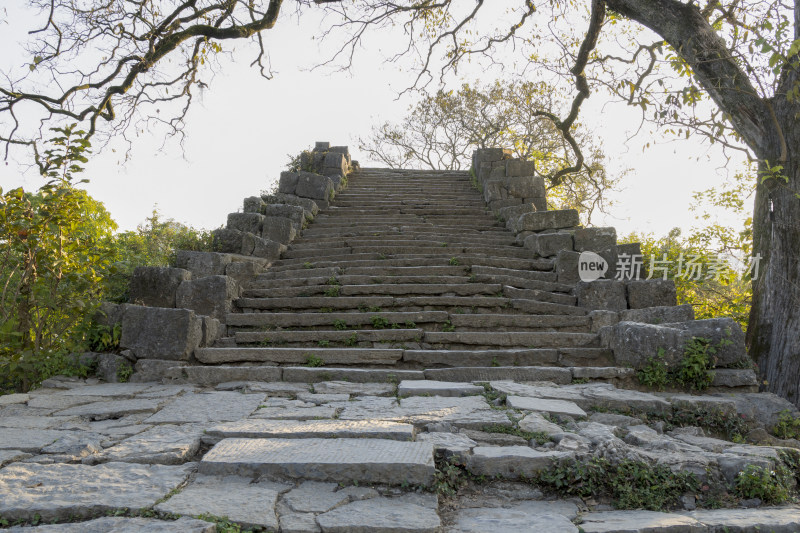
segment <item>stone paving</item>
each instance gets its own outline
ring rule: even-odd
[[[579,228],[552,233],[540,224],[576,224],[577,213],[555,211],[538,220],[519,198],[489,199],[489,193],[508,194],[525,180],[514,177],[505,188],[484,180],[486,197],[479,197],[465,172],[420,172],[368,169],[350,177],[350,187],[328,205],[328,195],[310,207],[317,218],[271,266],[250,280],[226,321],[225,332],[214,345],[196,349],[192,358],[159,357],[150,338],[138,358],[132,384],[54,377],[30,393],[0,396],[0,530],[43,532],[202,532],[247,530],[285,532],[460,532],[647,533],[800,532],[800,508],[792,503],[776,507],[734,493],[741,471],[758,466],[767,472],[800,464],[800,442],[772,434],[780,413],[799,414],[791,403],[756,390],[753,371],[742,367],[734,342],[707,393],[646,392],[634,381],[635,370],[617,363],[616,352],[630,358],[638,338],[685,339],[692,309],[673,305],[616,311],[588,309],[584,304],[597,298],[564,279],[554,252],[568,241],[574,255],[588,237]],[[557,491],[543,480],[569,467],[620,464],[696,477],[697,489],[681,493],[661,511],[618,509],[609,494]],[[486,204],[521,218],[507,227],[486,210]],[[225,259],[221,253],[189,258],[200,268]],[[624,331],[631,343],[612,352],[613,334]],[[267,218],[276,219],[287,209],[267,205]],[[715,335],[726,324],[698,322]],[[539,206],[544,199],[537,187],[530,202]],[[232,219],[249,225],[250,212]],[[595,237],[606,243],[608,231]]]

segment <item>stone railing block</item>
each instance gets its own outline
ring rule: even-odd
[[[594,227],[590,228],[579,228],[574,231],[574,241],[575,251],[581,252],[584,251],[599,251],[608,249],[616,245],[616,229],[612,227]]]
[[[211,252],[202,252],[179,250],[176,255],[176,266],[190,271],[192,275],[192,279],[196,279],[213,275],[222,275],[226,274],[226,268],[231,263],[232,259],[230,254]]]
[[[172,309],[156,307],[145,307],[133,305],[127,305],[123,316],[120,348],[131,350],[137,359],[157,359],[178,361],[188,360],[196,348],[200,346],[203,338],[202,319],[194,311],[187,309]]]
[[[627,289],[628,307],[631,309],[638,309],[650,307],[669,306],[673,306],[677,305],[677,291],[673,280],[652,279],[650,280],[631,280],[627,281]]]
[[[176,292],[180,284],[191,278],[191,273],[187,270],[181,268],[159,267],[136,267],[134,271],[130,283],[130,294],[129,298],[132,303],[154,307],[176,307]]]
[[[179,307],[193,310],[199,315],[205,315],[216,319],[224,323],[227,314],[233,310],[233,301],[240,296],[240,288],[236,280],[228,276],[211,276],[200,279],[185,281],[180,286],[177,292],[176,301]]]

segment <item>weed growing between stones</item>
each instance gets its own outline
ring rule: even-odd
[[[306,361],[305,363],[307,367],[321,367],[325,365],[325,363],[323,359],[313,354],[306,354]]]
[[[434,490],[440,498],[446,499],[455,497],[460,489],[464,488],[469,482],[483,484],[487,482],[485,475],[477,476],[469,472],[463,463],[459,462],[454,456],[446,459],[442,456],[436,453],[435,462]]]
[[[116,373],[117,380],[121,383],[127,383],[130,379],[134,372],[134,369],[130,363],[126,362],[121,362],[118,367]]]
[[[757,498],[768,504],[779,504],[784,502],[789,498],[790,490],[793,480],[788,468],[780,464],[773,469],[769,469],[756,465],[747,465],[737,476],[734,486],[735,493],[742,498],[749,499]]]
[[[594,457],[588,460],[578,461],[572,459],[563,461],[557,466],[539,473],[529,481],[541,487],[549,489],[563,496],[578,496],[584,498],[606,496],[611,498],[616,508],[623,509],[646,509],[656,511],[677,507],[681,496],[685,493],[695,493],[701,488],[694,474],[687,472],[673,472],[666,466],[653,466],[643,462],[627,460],[613,463],[603,458]]]
[[[442,331],[445,332],[454,332],[455,330],[455,326],[450,322],[452,321],[449,320],[445,321],[442,327]]]
[[[665,352],[663,348],[659,348],[656,356],[649,359],[646,365],[637,372],[637,379],[641,385],[659,390],[663,390],[668,385],[695,391],[702,391],[708,388],[714,380],[715,356],[718,349],[732,342],[727,339],[721,340],[719,344],[713,345],[709,339],[697,337],[693,337],[684,347],[684,353],[680,360],[674,368],[670,368],[664,359]]]
[[[358,337],[356,332],[353,332],[346,340],[345,338],[344,344],[349,347],[353,347],[357,345],[358,341]]]
[[[784,439],[796,439],[800,440],[800,419],[794,417],[789,410],[782,410],[778,416],[778,422],[772,430],[772,433],[779,438]]]
[[[326,340],[322,340],[318,341],[318,346],[321,347],[326,348],[330,346],[330,341]]]
[[[460,264],[459,260],[455,257],[451,257],[448,263],[452,266],[456,266]]]
[[[314,267],[313,263],[309,262],[304,262],[303,264],[303,268],[307,269],[311,269]]]
[[[482,427],[482,431],[489,433],[501,433],[520,437],[528,441],[535,440],[537,444],[542,445],[550,441],[548,434],[544,432],[535,432],[525,431],[515,426],[491,425]]]
[[[338,297],[340,294],[340,286],[338,285],[332,285],[327,289],[323,292],[324,296],[329,297]]]
[[[348,326],[345,320],[335,320],[333,324],[334,328],[337,330],[346,330]]]
[[[372,316],[370,319],[374,329],[384,329],[390,326],[389,320],[384,317],[378,316]]]

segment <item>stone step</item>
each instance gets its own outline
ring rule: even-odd
[[[220,475],[264,476],[348,483],[407,484],[429,486],[433,484],[435,470],[432,444],[423,442],[404,442],[385,439],[352,438],[332,439],[254,439],[226,438],[214,446],[199,463],[199,472],[203,474]]]
[[[580,315],[535,315],[513,314],[454,314],[448,316],[453,326],[462,330],[470,330],[515,331],[525,329],[537,329],[590,328],[591,321],[588,316]]]
[[[254,348],[242,347],[235,348],[198,348],[195,352],[195,358],[203,364],[217,364],[251,362],[283,364],[312,364],[363,365],[393,365],[402,359],[403,349],[371,348],[297,348],[263,347]]]
[[[456,276],[417,276],[413,275],[401,276],[357,275],[340,275],[334,277],[343,286],[363,285],[406,284],[426,285],[451,284],[462,284],[469,280],[466,274]],[[320,285],[327,286],[332,282],[331,277],[305,277],[301,278],[278,279],[274,280],[259,279],[248,284],[249,290],[266,289],[274,289],[296,287],[314,287]],[[542,282],[542,286],[547,285]]]
[[[307,344],[320,347],[329,344],[339,345],[358,346],[362,343],[389,343],[420,342],[423,338],[425,333],[422,329],[414,328],[409,328],[404,324],[395,324],[399,329],[340,330],[299,330],[257,331],[241,331],[235,332],[234,337],[237,345],[259,343],[263,346],[279,346],[285,344]]]
[[[502,294],[504,289],[502,285],[495,284],[465,283],[444,284],[400,284],[386,283],[363,285],[334,285],[325,283],[314,287],[307,286],[282,288],[256,289],[248,289],[243,293],[244,297],[256,298],[271,297],[304,297],[321,295],[325,294],[339,296],[420,295],[455,295],[459,296],[490,295]],[[574,304],[574,297],[569,297],[565,295],[553,295],[550,297],[558,299],[558,303]],[[541,301],[549,301],[547,296],[542,296]],[[545,294],[539,291],[539,295]],[[562,301],[560,297],[565,297]]]
[[[361,259],[380,260],[382,255],[387,257],[408,256],[424,256],[428,257],[439,256],[450,258],[454,257],[459,258],[466,256],[489,256],[493,258],[512,258],[525,259],[532,258],[530,251],[526,249],[515,247],[495,247],[489,246],[471,247],[452,246],[448,247],[434,246],[395,246],[392,242],[381,245],[321,249],[319,248],[306,248],[301,246],[293,247],[283,254],[281,263],[285,264],[293,260],[304,262],[310,259],[324,258],[324,260],[357,260]]]
[[[538,314],[553,314],[586,315],[585,309],[563,304],[521,299],[511,299],[503,297],[473,296],[416,296],[402,297],[380,296],[350,296],[328,297],[309,296],[302,298],[238,298],[235,304],[244,311],[259,309],[274,310],[305,309],[322,310],[363,310],[367,312],[375,312],[384,310],[409,311],[442,310],[450,308],[471,309],[475,312],[480,309],[506,314],[509,308],[517,309],[525,313]]]
[[[573,293],[575,288],[573,285],[547,281],[535,280],[518,277],[499,275],[472,274],[474,282],[493,283],[500,283],[508,287],[523,289],[530,289],[554,293]]]
[[[448,257],[433,258],[426,256],[401,256],[380,258],[380,254],[375,254],[372,259],[359,259],[354,256],[339,260],[328,258],[321,260],[298,259],[280,260],[273,263],[268,274],[290,270],[303,270],[307,269],[336,267],[347,270],[347,273],[355,273],[351,270],[358,267],[368,267],[378,269],[382,267],[420,267],[459,266],[463,268],[480,266],[485,267],[510,268],[521,271],[531,270],[552,273],[555,261],[550,259],[532,259],[528,260],[512,258],[495,258],[483,256],[473,256],[461,255],[456,258],[458,264],[452,264]]]
[[[226,322],[229,327],[283,328],[288,327],[322,327],[331,328],[338,322],[344,323],[349,328],[367,325],[372,325],[374,317],[380,317],[390,324],[404,324],[413,322],[417,325],[428,324],[440,324],[446,322],[449,318],[449,313],[442,311],[398,312],[377,311],[373,312],[341,312],[319,313],[310,312],[300,313],[231,313],[226,316]]]
[[[382,420],[304,420],[245,419],[237,421],[219,424],[206,429],[203,438],[204,442],[215,444],[224,438],[273,438],[292,439],[315,438],[366,438],[410,441],[414,439],[415,430],[414,425]]]
[[[258,343],[262,346],[277,347],[284,345],[304,345],[306,352],[311,352],[315,354],[330,345],[364,346],[373,343],[399,345],[403,343],[423,343],[431,345],[435,348],[484,347],[519,347],[538,348],[567,347],[596,347],[598,343],[598,336],[592,333],[558,332],[523,332],[515,331],[505,332],[469,331],[441,332],[410,328],[404,329],[341,330],[241,331],[235,333],[234,337],[237,345],[252,344]],[[240,361],[272,361],[278,363],[290,363],[305,362],[310,353],[300,354],[304,350],[298,349],[297,354],[290,360],[266,359],[240,359]],[[342,360],[325,360],[331,363],[356,364]],[[364,364],[393,364],[390,362],[365,361]],[[212,363],[228,362],[233,360],[220,360]],[[202,362],[213,362],[204,360],[197,356]]]
[[[401,234],[394,233],[390,236],[392,245],[397,246],[403,246],[438,247],[443,248],[452,247],[456,248],[488,244],[495,246],[513,246],[513,239],[509,239],[505,242],[501,242],[497,236],[481,237],[460,236],[452,235],[439,239],[423,237],[407,237]],[[293,247],[306,249],[339,248],[349,247],[354,248],[366,246],[380,246],[386,244],[387,235],[366,235],[355,237],[343,237],[339,239],[323,238],[311,239],[304,237],[293,241]]]
[[[337,211],[346,209],[346,218],[354,220],[362,219],[380,219],[382,213],[388,218],[406,215],[417,217],[452,215],[483,216],[487,214],[487,208],[478,204],[474,206],[457,206],[445,207],[438,203],[427,205],[404,205],[394,208],[384,205],[371,206],[362,204],[354,207],[349,206],[344,207],[336,203],[334,208],[326,210],[317,218],[320,222],[340,216]]]

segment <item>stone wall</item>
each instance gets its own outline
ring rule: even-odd
[[[358,163],[351,160],[347,146],[332,147],[327,143],[318,143],[313,151],[305,152],[300,157],[306,170],[281,173],[277,193],[252,196],[244,199],[242,212],[228,214],[226,227],[213,231],[214,252],[177,251],[175,267],[139,267],[135,269],[130,284],[130,304],[104,304],[97,321],[112,326],[120,322],[122,328],[120,345],[124,356],[138,368],[162,364],[172,366],[192,362],[195,349],[214,345],[224,335],[227,314],[238,311],[234,303],[241,294],[241,287],[271,265],[314,218],[321,208],[327,207],[337,193],[347,185],[347,176]]]
[[[613,350],[616,365],[640,368],[661,352],[668,365],[678,364],[688,342],[695,338],[707,339],[713,344],[716,367],[730,374],[726,379],[736,381],[735,386],[756,386],[755,377],[744,343],[744,335],[739,325],[730,318],[695,320],[691,305],[677,305],[677,293],[673,280],[647,279],[646,263],[637,270],[629,266],[641,254],[640,243],[618,244],[615,227],[582,227],[578,211],[572,210],[548,210],[544,178],[536,173],[535,162],[512,158],[510,150],[498,148],[474,150],[471,171],[488,207],[516,236],[517,244],[529,249],[533,257],[552,260],[558,282],[574,286],[577,305],[588,310],[592,320],[592,329],[600,334],[603,346]],[[596,278],[582,281],[580,270],[597,265]]]

